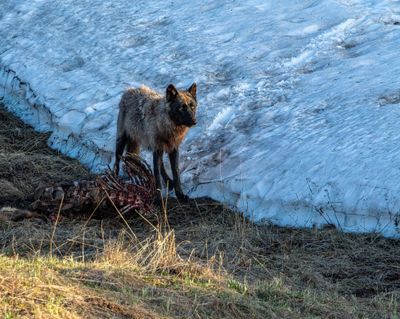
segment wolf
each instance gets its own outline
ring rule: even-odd
[[[187,201],[189,197],[182,192],[179,170],[179,147],[191,127],[196,126],[197,96],[197,86],[194,82],[187,90],[178,90],[173,84],[169,84],[166,90],[165,96],[160,94],[145,86],[138,88],[130,88],[123,93],[119,105],[119,113],[117,123],[117,132],[114,171],[118,175],[121,156],[124,151],[139,155],[141,147],[153,151],[153,169],[157,188],[161,190],[161,176],[171,191],[174,188],[176,197],[181,201]],[[164,152],[168,154],[171,166],[173,181],[168,175],[164,167],[163,158]]]

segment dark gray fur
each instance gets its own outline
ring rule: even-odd
[[[175,193],[180,201],[189,199],[183,192],[181,186],[179,170],[179,147],[190,127],[196,124],[196,111],[197,107],[196,88],[195,82],[188,90],[178,90],[171,84],[167,87],[165,97],[147,87],[131,88],[124,92],[119,105],[119,113],[117,125],[116,153],[114,170],[118,175],[119,169],[120,159],[125,149],[129,153],[134,153],[139,155],[141,146],[153,152],[153,168],[158,189],[161,189],[161,175],[165,183],[169,185],[170,189],[175,188]],[[173,181],[168,175],[163,164],[163,155],[165,151],[168,154],[170,161],[173,177]]]

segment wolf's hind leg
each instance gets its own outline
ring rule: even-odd
[[[117,137],[116,142],[115,160],[114,169],[115,174],[118,175],[119,171],[119,166],[121,157],[125,148],[127,141],[127,137],[125,133],[123,133]]]
[[[128,139],[127,144],[127,148],[126,152],[132,154],[140,155],[140,145],[137,141],[132,139]]]

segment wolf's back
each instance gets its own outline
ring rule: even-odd
[[[156,128],[162,125],[163,119],[162,104],[162,96],[148,87],[143,86],[139,88],[131,88],[125,91],[119,104],[120,111],[118,118],[118,132],[126,132],[126,135],[136,140],[146,148],[153,149],[155,141]]]

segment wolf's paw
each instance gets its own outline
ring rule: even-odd
[[[181,202],[188,202],[189,200],[189,196],[186,195],[182,193],[177,193],[176,195],[180,203]]]
[[[168,190],[170,191],[174,190],[175,186],[174,182],[171,180],[168,182]]]

